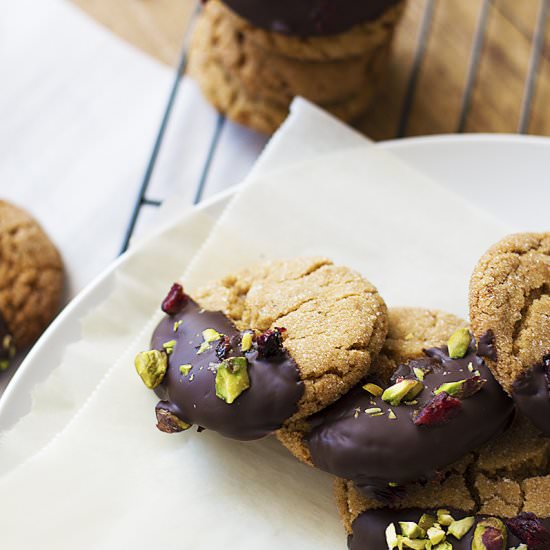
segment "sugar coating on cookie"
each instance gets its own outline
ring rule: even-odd
[[[167,314],[154,331],[150,350],[136,356],[136,369],[148,387],[155,389],[161,400],[157,408],[158,428],[168,432],[184,431],[194,424],[236,439],[257,439],[275,431],[289,421],[308,416],[341,396],[367,372],[383,343],[387,330],[386,307],[375,288],[356,272],[333,264],[324,258],[300,258],[265,262],[229,276],[198,291],[193,301],[177,283],[162,304]]]
[[[465,472],[450,468],[442,482],[423,485],[417,484],[410,487],[400,498],[393,501],[390,507],[383,507],[380,502],[366,497],[351,482],[340,479],[335,482],[335,492],[339,513],[349,537],[348,543],[350,550],[359,550],[365,548],[388,549],[386,537],[388,526],[393,523],[397,534],[403,536],[399,522],[411,522],[418,524],[421,517],[426,514],[438,519],[438,512],[446,511],[455,520],[471,518],[462,522],[462,527],[472,525],[459,539],[451,533],[461,533],[458,523],[452,529],[448,524],[442,527],[443,535],[453,549],[470,549],[478,523],[487,517],[500,518],[505,528],[507,540],[506,548],[516,547],[520,544],[529,544],[529,548],[549,548],[550,540],[550,504],[547,497],[550,486],[549,464],[550,454],[549,442],[524,417],[517,417],[511,429],[482,448],[478,455],[469,459]],[[415,538],[422,539],[422,533],[416,533]],[[536,463],[532,460],[537,454]]]
[[[301,423],[279,431],[279,438],[295,455],[323,470],[354,481],[361,490],[382,500],[391,499],[400,487],[415,481],[432,479],[453,463],[485,443],[509,424],[513,408],[512,403],[494,379],[484,362],[482,345],[476,346],[462,320],[444,313],[402,309],[389,312],[389,338],[376,363],[385,377],[394,370],[389,386],[374,378],[367,378],[334,404]],[[456,333],[461,334],[466,340],[460,357],[450,358],[453,350],[442,344]],[[424,349],[423,342],[442,346]]]
[[[22,348],[30,344],[41,334],[58,310],[60,303],[63,284],[63,270],[62,261],[58,251],[38,223],[25,211],[5,201],[0,201],[0,263],[1,267],[0,286],[0,341],[1,345],[0,360],[4,361],[12,355],[15,347]]]
[[[518,406],[541,430],[550,435],[550,394],[549,387],[550,365],[550,233],[524,233],[509,236],[490,248],[480,260],[472,275],[470,285],[470,316],[473,329],[477,336],[489,330],[495,335],[496,358],[488,362],[500,384],[514,397]]]

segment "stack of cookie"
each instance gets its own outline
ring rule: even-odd
[[[419,308],[387,308],[376,289],[359,274],[319,257],[265,263],[228,276],[200,290],[193,301],[176,282],[161,305],[166,315],[153,333],[151,349],[137,355],[135,366],[144,383],[160,397],[156,407],[157,427],[167,433],[187,431],[194,424],[235,439],[257,439],[272,433],[301,461],[334,475],[336,500],[352,550],[459,550],[550,550],[550,268],[550,233],[512,235],[491,248],[477,265],[471,280],[471,325],[449,313]]]
[[[378,89],[386,64],[393,32],[403,10],[404,0],[359,1],[355,0],[281,0],[270,2],[250,0],[209,0],[204,7],[193,36],[189,64],[190,73],[198,82],[205,96],[219,110],[233,120],[268,134],[272,133],[286,117],[291,100],[296,96],[302,96],[320,105],[345,121],[352,121],[366,110]]]

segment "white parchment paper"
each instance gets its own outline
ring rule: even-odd
[[[105,549],[135,548],[244,549],[271,548],[332,549],[345,547],[345,537],[333,503],[330,476],[297,463],[273,438],[245,444],[226,440],[214,433],[191,431],[171,437],[154,429],[154,395],[144,387],[131,366],[135,353],[148,347],[149,336],[158,318],[159,283],[166,278],[164,262],[145,256],[117,282],[103,312],[113,323],[126,321],[131,311],[131,335],[122,354],[108,358],[108,371],[74,417],[45,448],[0,479],[0,499],[7,504],[0,515],[0,532],[6,548]],[[443,308],[465,315],[468,276],[479,255],[506,232],[499,224],[378,148],[365,146],[334,154],[250,179],[230,204],[186,272],[184,283],[192,290],[207,280],[260,258],[320,253],[360,270],[377,285],[390,305],[412,304]],[[177,251],[180,235],[174,232],[175,242],[163,237],[162,249]],[[125,309],[121,296],[132,296],[131,310]],[[92,353],[103,353],[100,337]]]

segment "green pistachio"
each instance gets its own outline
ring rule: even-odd
[[[388,548],[388,550],[392,550],[397,547],[398,543],[398,537],[396,531],[395,525],[391,522],[387,527],[385,531],[385,535]]]
[[[253,339],[253,333],[249,332],[245,332],[242,336],[241,343],[241,352],[245,353],[245,352],[249,351],[252,347]]]
[[[475,518],[471,515],[460,520],[456,520],[448,526],[447,533],[451,535],[460,540],[473,526],[475,522]]]
[[[449,339],[447,343],[448,348],[448,352],[451,359],[456,359],[463,358],[466,354],[471,341],[471,336],[470,331],[466,328],[460,328],[455,331]]]
[[[516,547],[512,547],[508,550],[528,550],[528,546],[525,544],[522,543]]]
[[[478,523],[475,529],[471,547],[471,550],[503,550],[506,548],[507,536],[507,529],[503,522],[497,518],[491,517],[483,520]]]
[[[378,407],[374,407],[366,409],[365,408],[365,413],[369,415],[373,415],[382,412],[382,409]]]
[[[455,520],[454,519],[450,513],[449,510],[443,509],[438,509],[437,512],[437,520],[440,525],[447,526],[451,525]]]
[[[4,371],[4,370],[8,369],[10,363],[8,359],[2,359],[4,360],[0,360],[0,371]]]
[[[402,535],[409,538],[413,539],[422,538],[425,536],[425,532],[419,527],[417,523],[413,522],[399,522],[399,526],[401,530]]]
[[[424,380],[425,372],[421,368],[415,367],[414,366],[413,371],[418,380],[422,381]]]
[[[379,386],[376,384],[372,383],[368,383],[364,385],[363,384],[362,388],[374,396],[377,397],[382,395],[384,390]]]
[[[151,389],[157,387],[162,381],[166,373],[168,362],[167,354],[165,351],[149,350],[150,351],[141,352],[136,355],[134,362],[136,370],[146,386]]]
[[[420,519],[418,523],[419,527],[425,530],[426,531],[435,524],[436,520],[437,519],[433,516],[429,514],[423,514]]]
[[[176,340],[170,340],[170,341],[163,343],[163,347],[166,351],[166,352],[169,356],[173,351],[176,344]]]
[[[439,543],[445,540],[446,536],[445,531],[439,527],[433,526],[427,529],[427,535],[430,542],[434,545]]]
[[[247,367],[247,359],[244,357],[232,357],[225,360],[218,366],[215,381],[216,396],[229,404],[233,403],[238,396],[244,391],[250,387],[250,384]]]
[[[173,329],[174,332],[178,332],[177,331],[183,322],[184,321],[181,320],[174,322]]]
[[[420,381],[412,379],[405,379],[387,388],[382,395],[382,400],[388,402],[393,406],[397,406],[404,400],[412,400],[423,390],[424,386]]]
[[[187,430],[192,426],[188,423],[179,418],[167,409],[157,408],[156,412],[157,420],[157,428],[162,431],[166,433],[176,433]]]
[[[188,374],[192,367],[192,365],[190,364],[184,364],[179,367],[180,373],[184,375],[185,376]]]
[[[392,409],[388,409],[388,418],[394,420],[392,419],[396,419],[397,417],[395,413]]]
[[[398,487],[398,483],[396,482],[388,482],[388,486],[391,487]]]
[[[210,328],[203,330],[202,334],[204,341],[208,343],[221,339],[222,335],[215,330],[215,329]]]
[[[444,541],[434,546],[433,545],[431,550],[453,550],[453,548],[452,544],[448,541]]]
[[[398,542],[397,547],[398,545],[399,550],[405,549],[420,550],[426,550],[426,545],[429,541],[418,539],[413,539],[406,537],[398,536]]]
[[[211,348],[211,345],[207,342],[203,342],[200,346],[197,352],[197,354],[201,354]]]

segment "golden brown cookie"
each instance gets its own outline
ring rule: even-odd
[[[510,430],[497,438],[468,460],[466,470],[450,469],[440,484],[414,485],[402,496],[383,508],[379,501],[367,498],[350,482],[340,479],[336,481],[335,491],[338,508],[346,530],[350,537],[351,550],[366,548],[388,548],[380,542],[385,540],[385,532],[390,522],[395,524],[397,534],[402,534],[398,521],[412,521],[417,523],[424,512],[437,517],[437,509],[448,509],[455,520],[473,515],[472,527],[459,539],[448,533],[449,526],[443,526],[443,531],[447,531],[447,541],[452,544],[453,549],[470,549],[476,525],[485,515],[504,519],[513,518],[507,528],[508,543],[505,549],[527,541],[527,535],[521,528],[522,522],[529,520],[531,530],[536,532],[537,524],[541,530],[543,543],[550,527],[550,505],[547,497],[550,486],[550,440],[546,439],[523,418],[518,417]],[[538,546],[535,540],[531,548],[550,548],[547,546]],[[538,518],[524,515],[535,514]]]
[[[183,431],[193,424],[235,439],[246,440],[257,439],[274,432],[289,422],[308,416],[336,400],[368,372],[385,339],[387,329],[386,306],[374,287],[357,273],[345,267],[336,266],[324,258],[299,258],[265,262],[230,275],[198,291],[194,300],[183,292],[181,285],[175,283],[161,307],[166,314],[153,332],[150,350],[138,354],[134,366],[148,388],[154,389],[161,400],[156,409],[159,430],[171,433]]]
[[[386,44],[381,44],[379,48],[347,59],[319,62],[306,61],[285,56],[260,47],[250,40],[247,33],[243,33],[235,22],[235,18],[228,16],[228,9],[219,2],[209,2],[196,28],[201,42],[230,74],[241,83],[250,96],[258,96],[276,103],[288,103],[296,96],[301,96],[321,105],[342,102],[372,86],[369,82],[373,74],[371,66],[376,57],[382,54],[381,50],[386,48]]]
[[[388,333],[383,346],[372,368],[372,373],[384,382],[388,382],[399,364],[422,356],[425,348],[437,346],[445,342],[456,329],[466,326],[466,322],[451,314],[440,311],[417,308],[403,307],[405,308],[389,308],[388,313]],[[279,439],[297,458],[306,463],[312,465],[310,452],[304,438],[309,428],[307,423],[299,422],[279,431],[277,435]]]
[[[405,2],[399,2],[385,10],[378,18],[356,25],[347,31],[338,34],[317,36],[302,37],[273,32],[256,27],[224,6],[218,0],[207,3],[207,10],[223,10],[226,18],[231,19],[231,25],[240,33],[247,36],[255,45],[265,50],[292,58],[320,62],[331,60],[347,59],[351,57],[367,55],[375,51],[382,45],[390,42],[395,28],[400,19],[405,7]]]
[[[63,268],[59,253],[37,222],[23,210],[5,201],[0,201],[0,328],[2,344],[1,359],[5,368],[14,348],[21,349],[33,342],[41,333],[59,309],[63,280]]]
[[[218,1],[211,1],[206,6],[198,22],[192,40],[189,63],[189,73],[199,84],[205,96],[216,108],[235,122],[249,126],[264,133],[271,133],[280,125],[287,115],[290,102],[296,95],[300,95],[316,103],[342,120],[350,122],[362,115],[371,103],[380,86],[389,52],[391,33],[387,29],[382,34],[383,38],[357,54],[345,59],[314,61],[284,54],[256,43],[242,27],[243,21]],[[285,35],[284,39],[295,40]],[[327,35],[326,40],[335,38]]]
[[[411,483],[436,479],[452,465],[480,447],[508,426],[513,412],[513,403],[492,376],[483,359],[483,348],[477,346],[463,321],[449,314],[415,309],[397,309],[389,314],[389,337],[375,364],[375,369],[381,376],[367,378],[335,403],[304,421],[291,425],[278,432],[279,439],[300,459],[334,475],[352,480],[363,493],[386,501]],[[462,341],[459,351],[456,343]]]
[[[282,326],[287,330],[283,345],[297,363],[304,386],[304,393],[300,401],[299,411],[292,419],[303,418],[331,403],[342,395],[368,372],[384,341],[387,331],[387,312],[385,304],[373,285],[357,273],[346,267],[333,265],[331,261],[324,258],[299,258],[265,262],[226,277],[220,281],[205,287],[197,293],[196,299],[204,308],[222,310],[240,330],[253,329],[263,331]]]
[[[550,370],[550,233],[522,233],[508,236],[490,248],[480,260],[471,277],[470,290],[470,314],[473,330],[478,335],[490,330],[494,334],[495,353],[489,364],[500,383],[514,398],[519,408],[546,434],[550,436],[550,394],[549,390]]]

